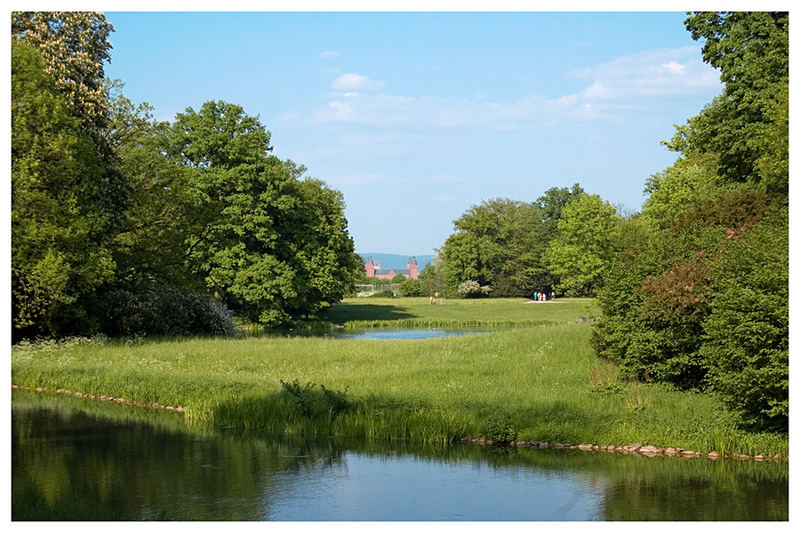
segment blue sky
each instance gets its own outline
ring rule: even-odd
[[[309,174],[344,192],[350,231],[359,252],[432,254],[452,232],[452,222],[471,206],[497,196],[531,202],[551,187],[580,183],[584,189],[631,211],[641,208],[645,179],[672,164],[676,156],[659,144],[673,135],[674,126],[700,111],[722,89],[717,72],[701,61],[700,46],[683,27],[684,12],[640,13],[147,13],[105,12],[114,26],[112,58],[105,75],[125,82],[125,95],[135,102],[146,101],[155,107],[157,119],[170,120],[188,107],[197,109],[207,100],[222,100],[241,105],[249,115],[258,115],[271,134],[275,155],[306,165]]]

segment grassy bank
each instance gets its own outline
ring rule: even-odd
[[[422,442],[445,442],[464,435],[490,435],[494,432],[515,432],[519,440],[622,445],[637,442],[660,447],[673,446],[704,452],[788,454],[787,437],[738,431],[733,417],[714,396],[673,391],[659,385],[623,383],[594,356],[588,342],[590,324],[569,324],[581,311],[558,314],[556,304],[525,304],[516,305],[533,313],[552,312],[560,324],[492,332],[479,335],[412,341],[373,341],[320,338],[272,338],[84,341],[13,346],[12,351],[12,383],[25,386],[61,389],[187,408],[183,415],[190,422],[228,424],[290,434],[335,434],[381,439],[411,439]],[[488,316],[514,313],[501,310],[502,301],[494,312],[483,311]],[[362,310],[339,310],[345,316]]]

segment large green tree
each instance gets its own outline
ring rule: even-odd
[[[246,115],[241,107],[223,102],[206,102],[197,113],[191,108],[178,115],[170,130],[168,153],[171,159],[187,167],[190,186],[199,194],[196,208],[206,222],[203,230],[189,244],[189,260],[198,265],[198,272],[211,290],[237,313],[267,325],[280,325],[300,316],[312,314],[343,296],[346,288],[355,281],[361,266],[353,252],[352,240],[347,233],[342,194],[315,180],[299,180],[302,168],[271,155],[270,135],[256,117]]]
[[[559,289],[569,295],[578,296],[590,296],[602,284],[603,276],[616,252],[616,239],[622,220],[616,208],[596,195],[584,194],[563,207],[562,217],[558,224],[558,236],[552,240],[544,254],[543,259],[551,271],[560,277]]]
[[[15,333],[27,332],[33,334],[69,333],[70,324],[80,320],[85,314],[77,304],[78,300],[112,277],[115,267],[107,241],[107,214],[97,199],[106,168],[98,156],[92,136],[83,128],[80,120],[72,115],[63,95],[46,69],[40,52],[24,40],[12,39],[12,130],[11,134],[12,260],[12,310]]]
[[[668,146],[686,155],[697,153],[714,153],[720,182],[750,183],[772,194],[786,195],[788,191],[788,56],[789,15],[784,12],[698,12],[686,19],[686,26],[695,40],[704,39],[703,59],[720,71],[720,79],[725,84],[723,93],[678,131]]]

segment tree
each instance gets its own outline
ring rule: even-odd
[[[549,289],[553,279],[541,264],[541,255],[550,238],[543,210],[539,205],[505,199],[492,199],[472,207],[454,222],[456,232],[447,239],[442,249],[442,254],[446,268],[447,286],[452,294],[462,282],[474,281],[483,286],[491,286],[493,294],[499,296],[520,296],[528,294],[533,290]]]
[[[566,187],[552,187],[535,201],[541,210],[541,214],[546,227],[548,243],[557,233],[558,223],[563,217],[563,210],[566,205],[580,197],[586,191],[576,182],[571,189]]]
[[[410,297],[423,296],[421,285],[420,281],[418,279],[408,278],[403,281],[400,285],[398,291],[400,295],[406,297]]]
[[[104,62],[110,60],[109,51],[112,47],[108,36],[114,29],[101,13],[69,11],[71,12],[11,12],[11,33],[13,38],[21,38],[40,51],[44,61],[44,68],[53,79],[60,92],[64,95],[65,101],[73,116],[81,119],[87,130],[98,133],[104,129],[107,119],[108,104],[104,89]]]
[[[12,314],[16,333],[61,334],[69,332],[85,314],[77,303],[81,296],[88,294],[113,276],[115,267],[107,241],[107,213],[97,199],[105,168],[97,153],[93,140],[69,109],[55,83],[46,70],[40,53],[24,40],[14,39],[12,45]]]
[[[394,284],[401,284],[405,282],[406,281],[406,277],[402,274],[398,273],[391,279],[391,283]]]
[[[691,208],[695,201],[711,199],[718,192],[714,164],[709,155],[696,155],[685,158],[680,158],[671,166],[662,172],[650,176],[645,185],[644,192],[648,197],[641,212],[656,228],[663,229],[670,225],[679,214]]]
[[[422,296],[431,296],[438,293],[443,296],[451,296],[452,293],[448,292],[445,275],[446,268],[444,267],[442,258],[438,253],[432,261],[425,265],[419,275],[420,289]]]
[[[703,59],[720,71],[720,77],[725,86],[722,94],[684,126],[680,127],[668,146],[684,155],[708,153],[714,154],[721,183],[751,183],[772,194],[786,196],[788,189],[788,13],[772,12],[736,12],[728,13],[696,12],[684,22],[695,40],[704,39]]]
[[[622,221],[616,208],[596,195],[584,194],[563,207],[562,218],[558,223],[559,235],[550,244],[544,254],[543,259],[548,268],[561,279],[558,289],[570,295],[579,296],[591,296],[602,283],[604,273],[616,253],[615,246],[615,239]]]
[[[191,169],[180,162],[165,156],[169,146],[169,124],[152,119],[152,109],[146,104],[135,105],[121,94],[122,84],[116,83],[106,88],[110,98],[110,117],[104,136],[120,160],[120,167],[132,184],[132,200],[125,214],[125,222],[113,239],[114,258],[117,265],[117,282],[134,283],[153,280],[194,292],[206,287],[202,280],[193,275],[199,267],[199,263],[190,261],[193,247],[213,220],[212,210],[199,208],[204,204],[205,194],[193,186],[190,177]]]
[[[103,136],[108,120],[108,100],[104,88],[104,62],[108,60],[111,47],[108,37],[113,28],[101,13],[89,12],[12,12],[12,39],[24,41],[38,50],[43,58],[43,67],[54,81],[55,86],[62,96],[71,115],[78,120],[84,131],[91,137],[96,158],[103,169],[102,174],[95,177],[96,183],[94,196],[91,200],[105,212],[103,231],[109,236],[118,230],[124,221],[124,212],[130,202],[130,185],[126,177],[119,169],[119,161]]]
[[[285,162],[270,154],[270,135],[255,117],[247,116],[241,107],[223,102],[206,102],[198,113],[190,108],[178,115],[169,132],[169,146],[166,152],[171,158],[187,167],[189,184],[199,196],[195,207],[205,220],[204,229],[188,243],[189,259],[198,265],[198,273],[214,293],[240,315],[270,326],[285,324],[296,318],[313,314],[329,303],[338,301],[359,275],[361,262],[353,252],[352,240],[347,233],[343,199],[340,192],[330,189],[318,180],[299,180],[302,169],[292,162]]]

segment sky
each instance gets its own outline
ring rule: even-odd
[[[678,156],[660,144],[722,91],[718,72],[702,62],[700,47],[683,25],[685,12],[426,12],[294,12],[104,12],[113,25],[111,59],[105,76],[122,80],[127,98],[154,106],[156,119],[169,120],[190,107],[197,110],[208,100],[221,100],[242,106],[247,114],[257,116],[270,132],[275,155],[307,166],[307,174],[343,192],[350,235],[360,253],[433,254],[453,231],[453,221],[472,206],[496,197],[533,202],[551,187],[569,187],[576,184],[629,212],[641,209],[645,179],[671,165]]]

